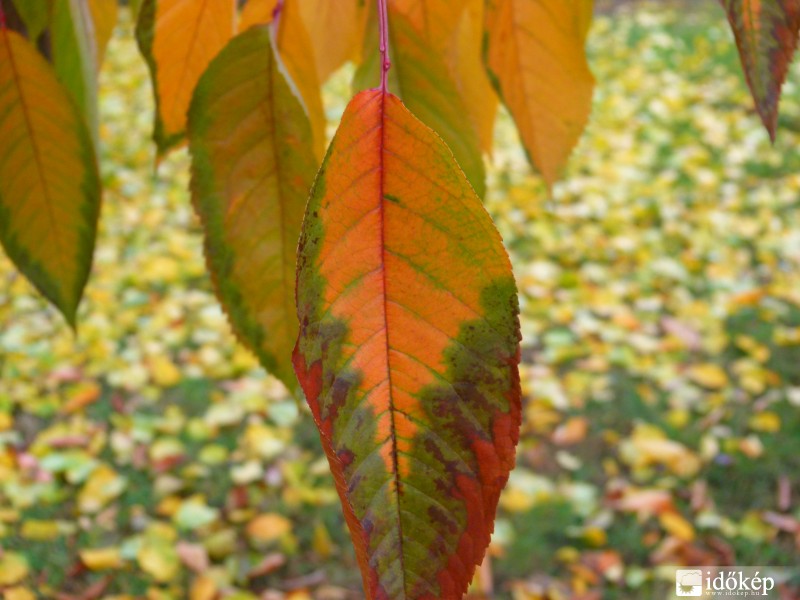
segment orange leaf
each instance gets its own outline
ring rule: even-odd
[[[498,499],[513,463],[520,422],[518,299],[510,263],[494,225],[446,145],[394,96],[375,89],[359,93],[348,105],[312,192],[307,209],[298,257],[297,302],[300,332],[294,355],[295,368],[317,423],[355,545],[369,598],[461,598],[488,545]]]
[[[299,3],[299,11],[308,32],[309,38],[313,41],[314,53],[319,80],[324,82],[336,70],[347,61],[358,57],[361,50],[368,11],[363,0],[304,0]]]
[[[272,20],[274,10],[278,0],[248,0],[241,11],[238,28],[238,32],[242,32],[255,25],[262,25],[270,23]]]
[[[140,10],[136,33],[140,49],[149,66],[157,105],[154,136],[160,155],[181,142],[185,134],[187,112],[196,83],[210,62],[234,34],[235,0],[144,0]]]
[[[486,19],[487,36],[486,63],[498,92],[514,118],[529,157],[550,186],[555,182],[587,123],[591,108],[594,80],[587,63],[584,50],[591,0],[488,0]]]
[[[100,204],[100,185],[92,141],[83,117],[78,111],[65,89],[60,85],[52,68],[29,42],[14,32],[0,28],[0,139],[4,140],[4,150],[0,155],[0,239],[8,255],[20,270],[64,315],[68,322],[74,326],[77,307],[90,271]]]

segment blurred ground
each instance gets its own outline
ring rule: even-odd
[[[709,1],[688,12],[656,5],[597,19],[590,39],[591,64],[599,82],[592,123],[551,202],[526,163],[507,117],[498,125],[488,204],[513,255],[523,305],[525,422],[517,467],[502,498],[491,555],[478,586],[500,598],[652,598],[660,564],[794,565],[800,562],[800,159],[800,72],[786,87],[778,143],[773,149],[754,115],[721,10]],[[187,155],[178,152],[153,173],[150,90],[128,30],[111,45],[102,78],[104,208],[94,270],[81,311],[77,339],[0,256],[0,586],[8,597],[211,599],[218,589],[226,599],[360,598],[358,574],[312,419],[235,342],[211,293],[202,259],[198,226],[187,196]],[[342,73],[325,90],[331,123],[336,121],[347,99],[347,73]]]

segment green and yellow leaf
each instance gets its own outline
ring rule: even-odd
[[[485,61],[497,91],[514,118],[529,157],[550,186],[556,181],[587,123],[591,109],[594,80],[587,63],[584,49],[592,0],[488,0],[486,14],[487,43],[485,50]]]
[[[389,21],[392,68],[389,72],[390,90],[399,96],[417,117],[441,136],[452,152],[478,195],[483,198],[485,191],[485,170],[477,130],[471,122],[470,115],[444,57],[419,33],[403,14],[390,11]],[[377,30],[377,26],[368,28],[365,43],[365,59],[356,73],[353,84],[355,90],[362,91],[379,85],[380,71]]]
[[[117,22],[118,14],[118,2],[115,0],[89,0],[89,7],[94,28],[95,44],[98,68],[102,63],[105,55],[105,51],[110,41]]]
[[[54,0],[51,30],[52,50],[52,60],[55,71],[60,81],[72,96],[75,102],[84,114],[96,143],[98,139],[98,93],[97,76],[99,69],[98,55],[91,11],[88,4],[83,0]]]
[[[27,35],[30,40],[36,41],[45,29],[50,18],[50,14],[52,7],[52,0],[13,0],[14,7],[22,20],[27,31]]]
[[[518,305],[516,288],[509,260],[494,225],[446,145],[393,95],[370,89],[357,95],[348,106],[313,189],[305,217],[298,258],[297,303],[300,331],[294,355],[295,368],[317,423],[342,502],[369,598],[461,598],[489,542],[498,498],[513,465],[520,420]]]
[[[298,1],[285,3],[281,14],[277,37],[280,57],[291,79],[299,92],[311,125],[313,135],[315,152],[321,160],[326,143],[326,119],[321,96],[320,78],[318,73],[313,49],[314,44],[302,19]]]
[[[482,59],[484,8],[484,0],[468,0],[453,35],[448,55],[448,65],[459,90],[465,106],[478,136],[482,150],[487,153],[491,153],[493,142],[494,127],[499,101],[485,70]]]
[[[755,107],[772,140],[775,139],[781,90],[797,45],[800,28],[800,3],[796,0],[720,0],[725,9],[735,37],[746,78],[755,102]]]
[[[442,52],[448,47],[450,39],[458,26],[467,3],[462,0],[438,0],[434,2],[427,0],[389,0],[390,10],[395,14],[402,14],[408,21],[437,51]]]
[[[197,86],[189,117],[190,150],[192,155],[192,186],[194,202],[204,226],[206,256],[222,303],[239,338],[256,353],[263,365],[278,377],[291,389],[296,387],[291,361],[292,346],[298,330],[294,303],[296,251],[306,200],[318,164],[313,153],[311,130],[308,120],[279,63],[267,27],[252,27],[232,40],[211,64]]]
[[[315,58],[315,48],[319,42],[311,38],[301,13],[300,2],[296,1],[283,4],[278,23],[278,47],[282,63],[298,92],[311,124],[314,141],[314,150],[320,160],[323,155],[326,142],[326,119],[321,96],[320,79]],[[276,4],[276,0],[249,0],[243,9],[240,27],[241,31],[253,25],[270,23],[273,19],[273,12]]]
[[[0,239],[8,255],[20,270],[64,315],[74,327],[77,308],[90,271],[100,204],[100,185],[91,137],[83,118],[68,94],[59,83],[52,68],[30,43],[12,31],[0,29],[0,132],[4,141],[0,159]]]
[[[140,49],[149,66],[157,107],[155,119],[154,136],[160,155],[182,142],[185,135],[188,108],[197,82],[210,62],[235,34],[236,0],[144,0],[141,7],[136,32]]]

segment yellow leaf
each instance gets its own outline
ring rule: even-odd
[[[3,596],[4,600],[36,600],[36,595],[27,588],[25,587],[16,587],[12,588],[6,589]]]
[[[149,366],[151,377],[154,383],[160,387],[170,387],[178,384],[181,380],[181,372],[175,364],[166,356],[160,355],[149,359]]]
[[[659,515],[659,521],[663,529],[672,536],[684,541],[692,541],[695,536],[695,531],[691,524],[677,512],[665,512]]]
[[[292,525],[290,521],[281,515],[274,513],[266,513],[255,518],[248,523],[246,530],[248,537],[255,541],[264,543],[274,541],[279,539],[291,531]]]
[[[35,520],[27,520],[23,522],[20,533],[21,537],[26,539],[44,541],[58,538],[60,533],[57,521]]]
[[[4,586],[16,584],[23,580],[28,575],[29,569],[27,561],[22,554],[11,552],[4,552],[0,557],[0,586]]]
[[[7,29],[0,30],[0,138],[9,140],[0,157],[0,240],[8,255],[20,270],[62,312],[69,323],[74,325],[76,310],[90,269],[100,202],[100,188],[92,141],[84,119],[57,79],[51,67],[31,44],[17,33]]]
[[[120,548],[110,547],[99,549],[86,549],[79,551],[79,555],[82,562],[88,569],[95,571],[113,569],[119,569],[123,564]]]
[[[333,543],[329,533],[323,522],[320,521],[315,524],[313,536],[312,545],[315,552],[322,558],[327,558],[331,556],[333,549]]]
[[[754,415],[750,418],[749,423],[750,428],[756,431],[771,433],[774,433],[780,431],[781,425],[781,420],[779,415],[773,412],[765,411]]]
[[[703,363],[705,364],[696,365],[690,368],[688,372],[689,378],[696,383],[704,387],[712,389],[722,389],[728,382],[728,378],[724,370],[718,365],[710,363]]]
[[[608,540],[606,531],[598,527],[588,527],[583,532],[581,537],[585,542],[591,546],[598,547],[604,546]]]
[[[98,68],[102,63],[105,53],[106,48],[113,34],[114,29],[116,25],[118,12],[118,4],[117,0],[89,0],[89,7],[93,23]]]
[[[205,575],[201,575],[194,580],[190,589],[189,596],[189,600],[213,600],[217,597],[218,590],[217,586],[213,579]]]
[[[138,43],[150,69],[157,108],[154,137],[161,155],[182,140],[185,132],[187,113],[196,83],[214,57],[235,34],[235,0],[145,0],[141,8],[136,33]]]
[[[587,123],[591,108],[594,81],[585,56],[586,15],[592,0],[489,0],[487,4],[486,30],[488,42],[486,56],[487,64],[500,95],[513,117],[529,156],[550,186],[555,182]]]
[[[115,472],[112,468],[106,465],[100,465],[91,475],[79,492],[77,500],[79,510],[83,513],[94,513],[99,511],[109,502],[120,495],[126,486],[126,480]]]
[[[690,476],[695,474],[699,469],[701,465],[699,458],[683,445],[673,440],[667,439],[664,433],[655,426],[638,425],[630,439],[623,441],[620,445],[620,455],[623,460],[637,469],[647,468],[653,465],[664,465],[674,473],[681,476]]]
[[[162,543],[147,543],[141,547],[137,555],[137,559],[140,567],[157,581],[162,583],[174,580],[178,575],[180,571],[180,561],[177,552],[172,546]]]

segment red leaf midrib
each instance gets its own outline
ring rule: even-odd
[[[406,582],[405,563],[403,547],[403,532],[400,508],[401,490],[398,463],[398,452],[391,370],[388,313],[387,279],[386,266],[386,223],[384,189],[385,183],[386,141],[386,102],[389,92],[383,89],[378,92],[381,94],[379,115],[380,127],[379,164],[379,194],[378,201],[379,205],[382,296],[383,302],[383,313],[385,337],[385,349],[386,373],[388,388],[388,407],[390,422],[390,434],[392,465],[394,472],[394,494],[395,498],[399,545],[398,554],[401,572],[403,595],[406,596]]]

